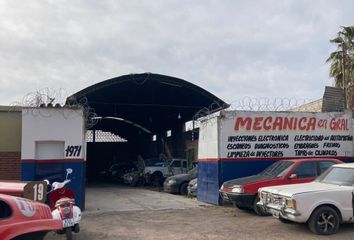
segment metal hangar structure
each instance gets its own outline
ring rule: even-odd
[[[185,123],[194,120],[202,112],[209,114],[227,108],[229,105],[214,95],[204,89],[182,79],[153,73],[144,73],[125,75],[103,81],[88,87],[67,98],[67,103],[71,105],[78,104],[85,104],[92,110],[90,116],[95,124],[89,127],[93,140],[87,143],[87,156],[88,178],[95,178],[98,172],[113,163],[120,162],[135,161],[138,154],[145,158],[157,156],[162,153],[177,158],[187,158],[191,161],[196,158],[196,154],[188,154],[188,145],[196,146],[195,139],[191,138],[191,133],[185,130]],[[111,133],[119,136],[120,141],[104,142],[97,141],[97,131]]]

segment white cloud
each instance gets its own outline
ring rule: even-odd
[[[325,0],[309,1],[288,0],[254,1],[201,1],[158,0],[154,1],[76,0],[49,1],[37,0],[28,1],[12,0],[0,0],[0,82],[1,86],[0,105],[18,101],[27,93],[46,87],[55,89],[64,88],[70,94],[96,83],[110,78],[134,72],[153,72],[182,78],[206,89],[221,98],[232,101],[245,96],[254,97],[290,97],[316,99],[322,97],[324,86],[331,83],[328,77],[328,66],[323,63],[333,48],[328,41],[335,36],[341,25],[352,25],[354,18],[351,11],[354,7],[354,2],[347,0],[340,3]]]

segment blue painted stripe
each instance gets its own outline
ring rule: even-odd
[[[52,183],[54,181],[63,181],[65,178],[65,169],[72,168],[73,172],[70,176],[71,181],[66,187],[70,188],[74,191],[76,204],[83,210],[85,209],[85,186],[86,172],[85,168],[86,164],[85,162],[55,162],[51,163],[49,162],[33,161],[35,162],[25,162],[21,163],[22,171],[22,181],[33,181],[47,179]]]

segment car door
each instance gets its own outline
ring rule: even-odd
[[[310,161],[312,162],[306,161],[308,162],[301,162],[290,174],[290,176],[294,174],[296,174],[296,178],[291,178],[291,183],[302,183],[309,182],[313,180],[317,177],[317,163],[314,161]]]
[[[172,162],[171,166],[173,170],[173,174],[175,175],[177,174],[181,174],[182,172],[182,164],[180,159],[176,159]]]
[[[187,173],[187,160],[182,160],[182,168],[181,169],[182,173]]]

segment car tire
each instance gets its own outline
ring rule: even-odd
[[[260,216],[267,216],[271,215],[267,212],[266,211],[266,210],[261,207],[257,205],[257,202],[261,201],[260,200],[258,196],[256,196],[253,204],[253,209],[256,214]]]
[[[75,224],[73,230],[75,233],[79,233],[80,231],[80,226],[77,222],[77,224]]]
[[[65,229],[66,240],[72,240],[73,238],[72,229],[69,227]]]
[[[146,182],[144,177],[140,177],[137,182],[136,185],[137,186],[145,186]]]
[[[189,183],[186,182],[182,183],[179,190],[179,194],[185,196],[188,194],[188,184]]]
[[[340,219],[340,218],[336,210],[331,207],[327,206],[324,206],[317,208],[311,215],[308,221],[308,225],[310,230],[314,233],[320,235],[329,235],[337,233],[339,229]]]

